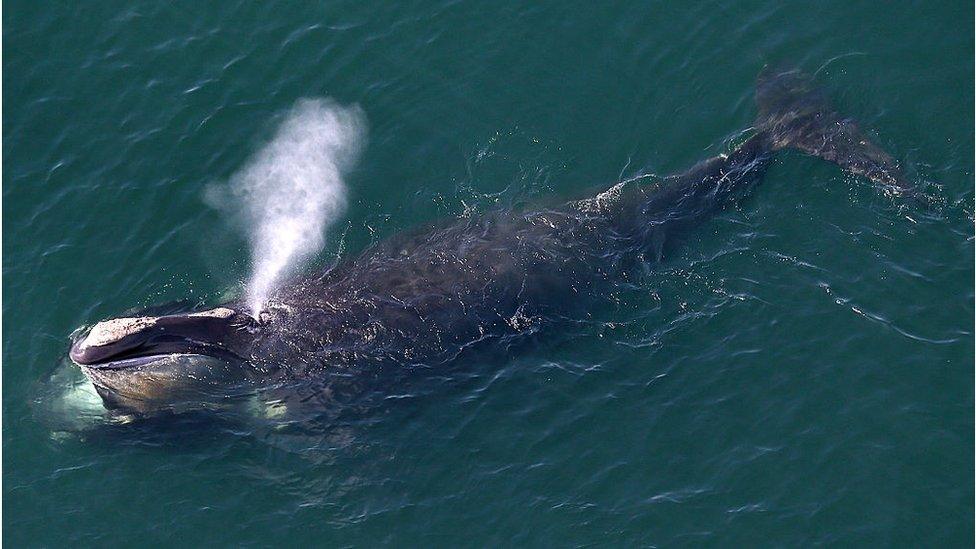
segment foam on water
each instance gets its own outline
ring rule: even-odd
[[[251,245],[252,267],[246,288],[247,304],[255,317],[263,308],[271,294],[282,279],[322,249],[328,227],[343,213],[346,197],[346,187],[343,176],[354,164],[362,148],[366,133],[365,117],[360,107],[340,105],[329,99],[301,99],[293,106],[271,140],[225,183],[208,189],[207,202],[240,218]]]

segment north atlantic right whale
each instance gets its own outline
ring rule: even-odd
[[[682,173],[658,179],[646,177],[619,183],[595,196],[529,212],[498,211],[392,237],[323,272],[302,276],[279,288],[262,311],[249,311],[243,301],[232,301],[213,308],[161,315],[145,313],[103,321],[74,335],[69,355],[91,381],[107,406],[138,412],[172,409],[188,403],[205,403],[232,393],[275,388],[313,387],[326,394],[360,386],[384,368],[434,367],[455,361],[465,350],[516,338],[553,324],[577,319],[606,295],[609,286],[665,259],[675,238],[747,195],[762,178],[778,150],[795,149],[834,163],[849,172],[867,178],[890,196],[911,196],[914,192],[893,157],[869,140],[855,121],[838,114],[810,77],[797,70],[766,69],[758,77],[755,96],[759,114],[749,137],[731,152],[705,160]]]

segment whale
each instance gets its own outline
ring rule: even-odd
[[[794,150],[822,159],[866,180],[891,197],[911,196],[916,192],[893,157],[872,141],[855,120],[841,115],[811,76],[797,69],[765,67],[756,79],[755,94],[757,113],[754,125],[743,133],[737,146],[671,176],[639,176],[607,186],[600,193],[527,210],[504,209],[443,222],[392,236],[321,271],[296,276],[274,291],[261,311],[251,311],[242,299],[161,314],[148,310],[82,327],[71,337],[69,357],[92,383],[107,408],[147,414],[194,404],[204,405],[265,388],[314,391],[319,395],[334,395],[376,382],[382,372],[456,364],[474,350],[513,342],[581,317],[607,299],[612,287],[666,261],[682,235],[750,195],[779,151]]]

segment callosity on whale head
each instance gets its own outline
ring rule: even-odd
[[[250,316],[230,307],[218,307],[210,310],[160,316],[138,316],[105,320],[78,334],[72,344],[69,355],[91,381],[107,406],[137,411],[148,411],[222,394],[229,387],[246,381],[247,373],[244,367],[260,327]]]

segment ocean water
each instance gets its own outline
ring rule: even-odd
[[[727,2],[449,2],[120,3],[7,2],[3,14],[3,541],[12,546],[271,546],[698,546],[836,545],[971,546],[974,532],[973,8],[971,3]],[[669,174],[726,149],[754,120],[753,82],[765,63],[792,64],[814,73],[844,112],[858,119],[932,198],[926,206],[894,202],[836,167],[796,153],[782,154],[750,198],[701,226],[663,263],[622,296],[618,306],[571,339],[547,338],[390,390],[381,404],[325,425],[275,425],[272,410],[256,409],[254,422],[228,422],[197,414],[152,421],[110,419],[66,356],[69,335],[77,327],[139,307],[186,297],[214,302],[239,292],[252,267],[246,234],[205,196],[247,165],[296,102],[309,96],[361,107],[369,129],[358,163],[346,178],[347,201],[310,270],[416,225],[523,203],[558,201],[643,173]]]

